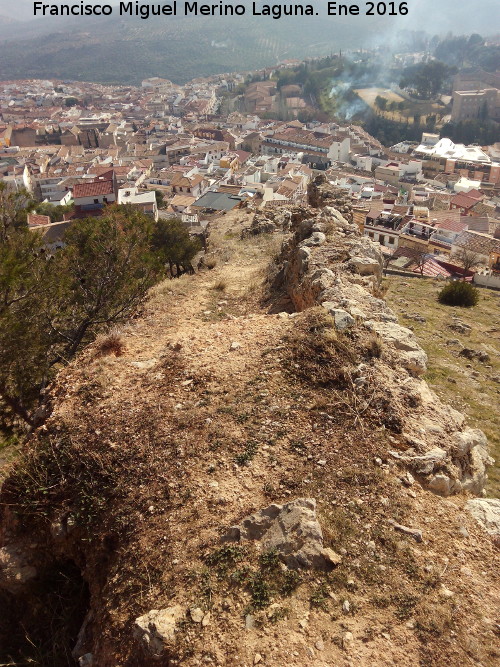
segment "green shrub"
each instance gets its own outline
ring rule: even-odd
[[[479,290],[471,285],[470,283],[462,281],[457,281],[446,284],[438,295],[438,301],[443,304],[452,306],[469,307],[475,306],[479,300]]]

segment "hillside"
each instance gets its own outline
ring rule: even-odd
[[[429,366],[426,379],[440,398],[468,416],[469,423],[484,430],[490,443],[492,456],[498,461],[500,457],[500,416],[497,409],[500,393],[500,294],[491,290],[481,290],[478,307],[470,309],[445,307],[437,302],[437,294],[442,287],[442,282],[429,279],[406,280],[402,278],[389,277],[386,297],[389,304],[399,316],[401,324],[412,327],[429,357]],[[500,468],[495,466],[490,469],[488,495],[500,496]]]
[[[283,210],[268,220],[257,214],[252,232],[264,221],[273,234],[241,233],[253,220],[246,211],[233,212],[211,222],[210,253],[199,273],[157,285],[141,315],[114,335],[113,346],[101,338],[60,374],[51,391],[55,410],[11,472],[1,492],[0,606],[11,613],[0,618],[0,659],[11,664],[89,665],[101,667],[171,665],[375,665],[496,665],[498,661],[498,552],[493,541],[465,508],[469,498],[482,492],[487,457],[481,432],[467,428],[461,415],[440,402],[421,379],[427,357],[410,331],[398,326],[379,293],[380,251],[369,240],[358,237],[345,202],[336,197],[335,208]],[[311,190],[311,203],[322,206],[322,194]]]
[[[286,17],[278,21],[251,16],[245,17],[203,17],[151,18],[147,20],[115,16],[103,19],[40,19],[21,25],[12,42],[12,32],[7,32],[0,44],[0,79],[53,77],[68,79],[137,84],[147,76],[161,75],[177,83],[183,83],[195,77],[230,71],[246,71],[276,64],[281,59],[323,55],[355,43],[357,32],[370,20],[361,16],[354,23],[352,19],[338,18],[334,24],[327,20],[330,27],[326,31],[324,18],[311,17],[304,21]],[[378,26],[380,19],[373,19]]]

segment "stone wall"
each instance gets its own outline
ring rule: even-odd
[[[440,495],[446,496],[466,491],[478,495],[482,494],[487,477],[486,467],[490,461],[486,437],[480,430],[467,428],[464,415],[441,402],[421,377],[426,372],[427,356],[411,330],[398,324],[396,316],[381,297],[382,257],[378,244],[359,234],[358,228],[335,208],[326,205],[319,210],[303,209],[301,217],[296,210],[291,229],[293,233],[283,245],[279,273],[274,283],[284,289],[298,311],[320,305],[333,316],[338,329],[345,330],[351,327],[376,335],[382,344],[381,358],[372,360],[371,381],[386,392],[395,413],[403,416],[403,436],[407,445],[405,450],[388,453],[409,469],[427,488]],[[334,195],[326,200],[336,201]]]

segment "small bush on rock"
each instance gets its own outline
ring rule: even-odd
[[[446,284],[438,295],[438,301],[443,304],[452,306],[469,307],[475,306],[479,300],[479,291],[469,283],[462,281],[456,281]]]
[[[287,337],[287,366],[296,377],[310,385],[318,387],[331,387],[344,388],[350,385],[350,371],[356,359],[356,355],[350,340],[340,332],[336,331],[333,318],[325,312],[322,307],[310,308],[302,317],[295,320],[295,327],[293,333]]]

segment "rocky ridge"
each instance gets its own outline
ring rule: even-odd
[[[45,647],[47,619],[58,632],[47,664],[93,667],[176,665],[341,665],[493,665],[500,656],[495,647],[498,629],[495,605],[498,558],[494,547],[497,506],[476,507],[491,499],[466,500],[470,493],[482,494],[488,453],[483,433],[465,428],[463,417],[437,401],[421,377],[426,360],[411,330],[400,327],[380,295],[381,258],[377,246],[359,236],[346,210],[307,207],[273,212],[273,225],[288,235],[275,263],[272,292],[285,292],[296,312],[264,311],[253,286],[274,253],[266,232],[220,253],[222,266],[160,286],[142,316],[121,334],[125,353],[118,357],[97,358],[92,346],[60,375],[53,388],[54,414],[32,439],[20,465],[14,466],[1,494],[0,602],[12,612],[0,620],[0,639],[16,637],[19,626],[27,628],[31,643]],[[323,369],[305,347],[317,326],[326,327],[338,350],[339,374],[327,386],[318,381]],[[60,599],[68,599],[76,612],[64,644],[59,634],[61,623],[50,590]],[[221,220],[221,235],[246,228],[246,215]],[[347,209],[339,194],[322,198]],[[319,377],[304,378],[311,362]],[[377,404],[376,420],[370,411]]]
[[[398,324],[396,316],[379,295],[383,261],[380,246],[366,237],[360,237],[356,225],[346,219],[334,208],[325,205],[318,216],[312,217],[310,211],[304,210],[301,221],[291,228],[295,232],[284,244],[279,262],[281,268],[274,283],[285,290],[299,312],[320,304],[334,318],[337,330],[358,329],[373,333],[382,343],[382,352],[371,371],[371,384],[379,385],[389,398],[388,410],[403,417],[399,429],[408,446],[405,450],[390,452],[394,458],[407,466],[427,488],[440,495],[446,496],[466,491],[478,495],[482,493],[487,478],[486,468],[492,461],[488,454],[488,443],[481,430],[466,428],[464,416],[449,406],[442,404],[420,377],[426,370],[427,357],[411,330]],[[300,212],[295,211],[296,218],[300,218]]]

